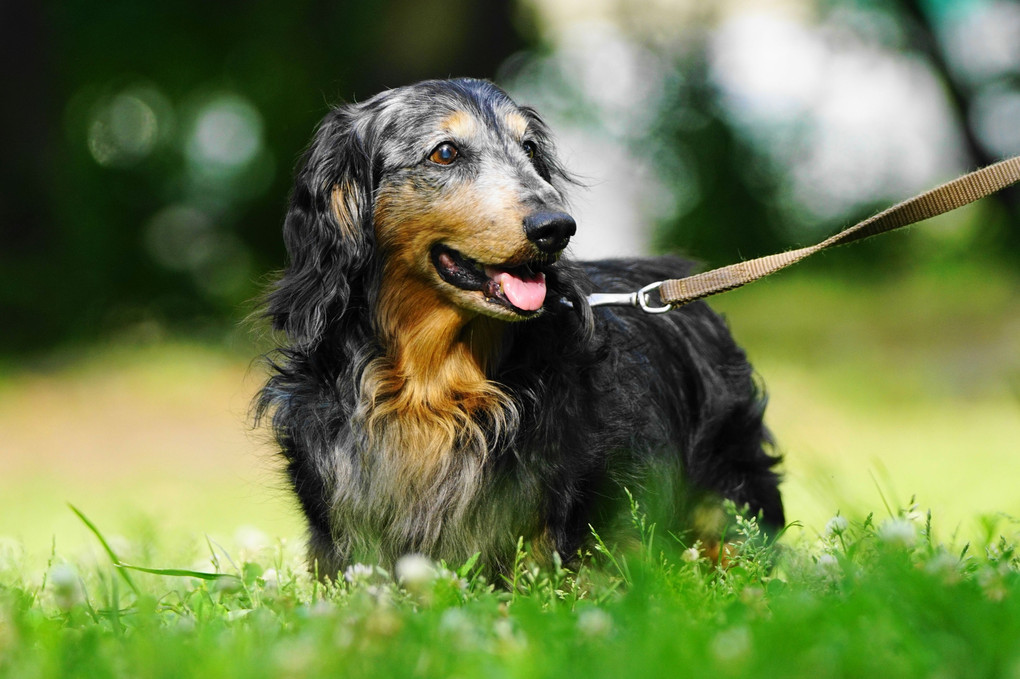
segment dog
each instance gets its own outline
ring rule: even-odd
[[[256,403],[256,419],[270,417],[291,484],[307,519],[309,565],[322,576],[333,577],[356,560],[390,564],[408,552],[459,564],[477,553],[488,572],[507,573],[522,537],[539,560],[558,554],[567,564],[591,546],[592,530],[605,540],[622,540],[631,520],[630,494],[664,532],[719,550],[723,499],[745,507],[772,531],[785,523],[773,445],[763,421],[765,401],[751,367],[721,318],[701,302],[658,316],[632,308],[592,308],[585,297],[594,291],[632,291],[659,279],[685,276],[693,264],[673,257],[575,262],[562,254],[577,228],[565,205],[566,190],[575,182],[560,164],[548,129],[534,109],[516,105],[504,91],[485,80],[424,81],[331,110],[322,120],[296,171],[283,231],[289,265],[266,294],[266,313],[281,340]]]

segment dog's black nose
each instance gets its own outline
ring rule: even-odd
[[[537,212],[525,218],[523,223],[526,236],[544,253],[555,253],[564,249],[572,236],[576,233],[576,223],[570,215],[562,212]]]

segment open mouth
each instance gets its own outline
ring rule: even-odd
[[[546,294],[545,274],[541,269],[553,260],[534,260],[520,264],[486,265],[476,261],[445,245],[438,244],[432,248],[431,255],[433,264],[442,279],[449,284],[466,291],[480,291],[487,302],[503,307],[521,316],[531,316],[539,312],[543,306]]]

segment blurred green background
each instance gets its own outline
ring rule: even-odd
[[[0,185],[0,532],[41,550],[80,531],[63,503],[72,500],[96,519],[126,529],[228,532],[250,524],[269,534],[297,537],[301,528],[263,433],[248,429],[247,405],[262,376],[254,357],[269,346],[246,321],[268,276],[284,264],[280,228],[294,163],[329,104],[366,98],[381,89],[425,78],[467,75],[493,79],[550,120],[567,165],[589,185],[573,198],[580,231],[572,250],[580,257],[680,250],[712,265],[809,243],[876,210],[974,167],[1020,152],[1020,3],[1000,0],[779,0],[770,3],[600,0],[422,0],[175,3],[67,1],[0,4],[0,65],[6,94],[0,117],[4,146]],[[773,396],[770,421],[785,454],[790,517],[816,527],[830,515],[886,499],[904,504],[913,493],[966,534],[981,514],[1020,511],[1020,307],[1020,194],[1015,188],[906,233],[848,248],[718,300]]]

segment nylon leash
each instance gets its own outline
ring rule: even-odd
[[[683,278],[654,282],[633,293],[595,293],[588,296],[590,306],[619,305],[636,306],[650,313],[662,313],[699,299],[740,287],[787,267],[823,250],[898,229],[951,211],[999,191],[1020,181],[1020,155],[975,171],[897,204],[842,231],[814,245],[733,264]],[[662,304],[656,305],[650,297],[657,290]]]

